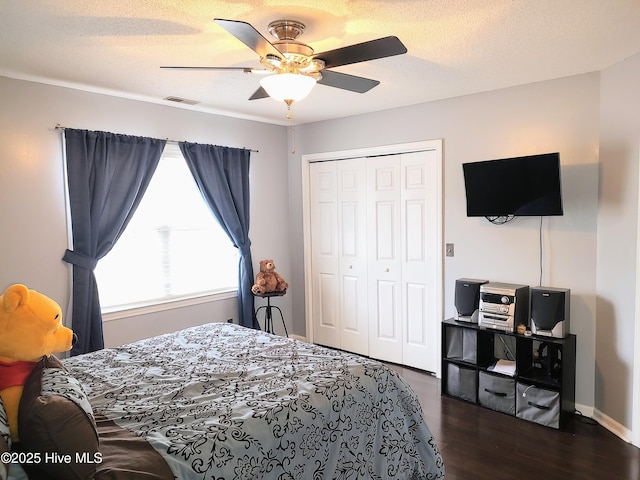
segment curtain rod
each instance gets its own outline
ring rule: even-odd
[[[56,124],[54,128],[56,129],[54,130],[64,130],[68,127],[65,127],[59,124]],[[172,144],[178,144],[181,142],[179,141],[173,140],[166,138],[165,137],[166,142]],[[250,151],[251,152],[259,153],[259,150],[249,149],[242,147],[242,148]],[[237,147],[232,147],[235,148]]]

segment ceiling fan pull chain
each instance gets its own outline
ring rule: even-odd
[[[291,136],[292,140],[291,153],[294,154],[296,153],[295,142],[295,126],[294,117],[293,113],[291,109],[291,106],[293,102],[287,102],[288,110],[286,117],[286,118],[290,120],[290,124]]]

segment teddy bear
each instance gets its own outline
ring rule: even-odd
[[[275,265],[273,259],[260,260],[260,271],[256,276],[256,281],[252,288],[253,295],[261,295],[272,292],[285,292],[288,287],[288,283],[275,270]]]
[[[25,383],[31,372],[43,357],[48,357],[54,352],[63,352],[71,349],[74,336],[72,330],[62,325],[62,312],[60,306],[53,300],[44,295],[21,284],[16,284],[7,288],[4,294],[0,296],[0,396],[8,424],[12,442],[17,443],[20,438],[18,430],[18,416],[20,403]]]

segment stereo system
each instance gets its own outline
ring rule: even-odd
[[[490,328],[510,332],[515,332],[517,325],[522,324],[528,325],[529,303],[529,287],[525,285],[521,285],[504,283],[491,282],[481,286],[480,293],[480,311],[478,323],[480,327]]]
[[[524,325],[528,334],[559,338],[563,338],[570,334],[570,289],[547,287],[530,287],[525,285],[491,282],[484,280],[461,278],[456,281],[454,302],[456,311],[455,319],[462,322],[477,323],[480,328],[494,329],[507,332],[516,332],[518,325]]]

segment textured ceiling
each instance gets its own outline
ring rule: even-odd
[[[227,1],[195,0],[0,0],[0,76],[31,80],[174,105],[162,98],[174,96],[201,102],[187,108],[286,125],[286,106],[271,99],[247,100],[259,86],[260,76],[236,71],[186,71],[160,70],[159,65],[260,66],[257,54],[213,22],[213,17],[247,21],[272,41],[266,27],[271,21],[284,18],[302,21],[308,27],[299,40],[312,46],[317,53],[390,35],[397,35],[408,49],[408,54],[340,67],[334,71],[380,80],[381,84],[363,95],[317,84],[310,96],[293,106],[296,123],[306,123],[441,99],[600,70],[640,52],[640,0],[627,0],[231,0]]]

